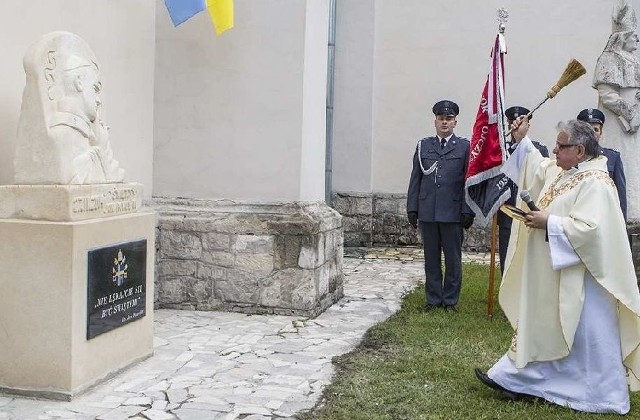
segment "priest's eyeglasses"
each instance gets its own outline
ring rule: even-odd
[[[580,144],[563,144],[556,142],[556,144],[555,144],[557,149],[562,149],[570,147],[578,146]]]

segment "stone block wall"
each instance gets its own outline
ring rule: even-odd
[[[406,203],[407,195],[402,193],[368,193],[334,192],[332,207],[343,216],[344,242],[345,246],[354,247],[381,246],[399,246],[418,245],[422,242],[418,231],[409,225],[406,214]],[[465,232],[464,249],[470,251],[488,251],[490,247],[490,227],[479,227],[475,225]]]
[[[344,239],[344,245],[352,247],[357,246],[372,246],[373,242],[373,221],[372,217],[373,209],[373,205],[372,194],[362,193],[332,193],[332,206],[336,211],[342,215],[342,219]]]
[[[342,272],[343,242],[341,216],[323,203],[248,204],[219,200],[198,200],[154,198],[152,205],[158,214],[157,236],[156,307],[163,308],[202,310],[223,310],[250,313],[293,314],[314,317],[343,296],[343,276]]]

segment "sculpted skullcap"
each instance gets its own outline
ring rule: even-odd
[[[524,107],[520,106],[513,106],[505,110],[505,116],[506,116],[508,120],[515,120],[519,117],[522,116],[526,116],[530,111],[530,110]],[[532,119],[532,115],[531,117],[528,119]]]
[[[457,116],[459,113],[459,109],[458,105],[454,102],[449,100],[442,100],[436,103],[435,103],[432,109],[434,115]]]
[[[69,56],[62,64],[62,70],[73,70],[84,67],[97,67],[96,63],[88,59],[74,54]]]
[[[577,116],[576,119],[590,123],[598,123],[603,125],[605,121],[605,115],[601,110],[593,108],[583,109]]]

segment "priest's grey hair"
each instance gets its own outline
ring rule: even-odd
[[[581,144],[584,146],[586,155],[591,158],[598,156],[598,152],[599,148],[595,133],[595,132],[590,124],[583,121],[573,119],[565,122],[560,122],[557,127],[559,132],[563,132],[567,134],[569,143],[574,144]]]

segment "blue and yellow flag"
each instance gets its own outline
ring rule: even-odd
[[[211,18],[213,22],[218,35],[229,29],[234,27],[234,5],[233,0],[206,0],[206,5]]]
[[[204,10],[205,8],[205,0],[164,0],[170,16],[174,25],[177,26],[184,22],[196,14]]]
[[[218,35],[234,26],[234,5],[233,0],[164,0],[170,16],[174,25],[177,26],[184,22],[196,14],[206,9],[208,10],[211,19]]]

